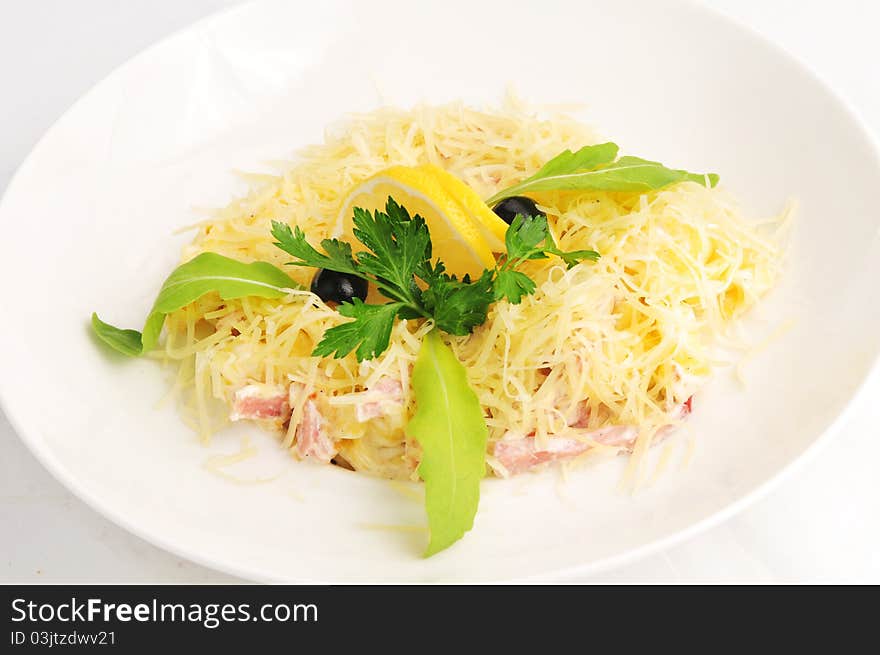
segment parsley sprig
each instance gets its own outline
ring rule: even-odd
[[[546,216],[527,217],[518,214],[505,234],[506,253],[495,268],[494,295],[495,300],[506,299],[514,304],[519,304],[523,296],[532,294],[535,289],[535,282],[524,273],[514,269],[526,261],[538,259],[545,259],[550,255],[559,256],[570,269],[582,260],[598,260],[599,254],[593,250],[562,251],[558,249],[549,230]]]
[[[354,208],[353,235],[367,250],[353,253],[351,244],[337,239],[324,239],[321,243],[323,253],[313,247],[299,227],[293,229],[286,223],[273,221],[272,234],[276,240],[275,245],[295,258],[290,264],[325,269],[356,276],[371,282],[390,302],[381,305],[365,303],[358,299],[339,305],[338,313],[353,320],[327,330],[313,352],[315,356],[343,357],[354,350],[359,361],[376,357],[387,349],[395,318],[424,318],[433,320],[437,328],[453,335],[466,335],[485,321],[492,302],[504,299],[516,304],[536,289],[535,281],[516,268],[527,261],[555,255],[563,259],[569,268],[584,260],[596,260],[599,254],[590,250],[564,252],[558,249],[551,236],[545,215],[530,217],[518,215],[506,233],[506,251],[494,268],[485,270],[475,281],[466,275],[461,279],[447,272],[442,261],[433,260],[430,234],[424,218],[412,215],[389,196],[384,212]]]

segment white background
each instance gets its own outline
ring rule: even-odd
[[[880,371],[875,371],[868,388],[836,439],[796,470],[767,497],[719,527],[634,564],[582,580],[594,582],[661,583],[694,582],[880,582],[880,427]],[[14,171],[40,136],[75,100],[111,70],[158,39],[217,9],[236,4],[235,0],[0,0],[0,189],[4,189]],[[0,582],[228,582],[234,579],[176,558],[121,530],[72,497],[31,456],[0,413]],[[876,70],[880,49],[876,32],[880,19],[880,4],[869,0],[711,0],[707,3],[765,34],[811,67],[854,106],[874,132],[880,135],[880,78]],[[15,375],[0,362],[1,375]],[[0,300],[0,321],[6,310]]]

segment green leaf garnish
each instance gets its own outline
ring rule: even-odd
[[[430,541],[424,556],[430,556],[450,546],[472,528],[479,501],[481,480],[484,475],[488,431],[479,400],[468,384],[465,370],[435,328],[424,339],[413,369],[412,386],[418,408],[406,427],[406,432],[420,444],[423,456],[417,471],[426,484],[426,507],[430,530]]]
[[[422,293],[422,301],[426,309],[433,317],[437,327],[450,334],[461,336],[471,333],[475,327],[486,321],[489,305],[494,301],[493,288],[493,270],[485,270],[479,279],[473,282],[468,279],[460,280],[445,273],[442,268],[442,262],[437,265],[431,270],[427,264],[420,277],[429,285]]]
[[[541,257],[545,256],[537,246],[547,239],[549,231],[546,215],[526,216],[519,213],[514,219],[505,236],[506,256],[509,261]]]
[[[431,240],[427,226],[421,216],[410,217],[408,211],[389,197],[384,214],[377,212],[373,215],[360,208],[354,208],[353,225],[353,234],[370,251],[358,253],[359,264],[362,270],[381,282],[380,289],[384,294],[387,286],[393,288],[394,292],[391,297],[399,295],[414,303],[419,299],[412,278],[431,257]]]
[[[356,347],[356,355],[359,361],[375,358],[388,348],[394,321],[403,303],[390,303],[382,305],[365,304],[358,298],[354,298],[351,303],[342,303],[338,309],[340,314],[355,320],[328,329],[312,354],[316,356],[333,356],[337,358],[343,357]]]
[[[272,220],[272,234],[277,241],[273,244],[299,260],[291,262],[287,265],[306,266],[331,270],[343,273],[357,274],[357,263],[352,259],[351,244],[333,239],[324,239],[321,244],[327,254],[322,254],[310,245],[306,239],[305,234],[298,225],[293,231],[288,224]]]
[[[218,292],[221,298],[226,300],[249,296],[269,298],[279,298],[300,286],[281,270],[266,262],[243,263],[214,253],[203,253],[174,270],[164,282],[146,322],[142,333],[135,330],[118,328],[101,321],[96,314],[92,314],[92,325],[95,333],[100,339],[119,352],[129,356],[138,356],[154,348],[161,332],[166,315],[183,307],[209,292]]]
[[[494,283],[494,299],[499,300],[503,298],[514,304],[519,304],[523,296],[532,294],[535,290],[535,282],[521,271],[514,270],[516,266],[527,260],[543,259],[552,254],[562,258],[569,269],[584,260],[596,261],[600,254],[592,250],[564,251],[557,248],[548,227],[546,215],[526,216],[518,214],[514,219],[505,236],[507,252],[496,267],[496,275]]]
[[[109,345],[115,350],[125,355],[135,357],[141,355],[143,351],[142,337],[142,333],[136,330],[130,329],[121,329],[103,322],[96,313],[92,313],[91,322],[94,333],[103,341]]]
[[[546,163],[537,173],[514,185],[497,193],[486,201],[491,206],[506,198],[530,192],[562,190],[591,190],[640,192],[658,189],[684,180],[714,187],[720,178],[715,174],[695,174],[684,170],[670,169],[657,162],[627,155],[616,160],[619,148],[614,142],[590,146],[586,146],[574,153],[569,150],[564,151]]]
[[[494,295],[495,300],[507,299],[513,304],[519,304],[523,296],[532,294],[535,290],[536,286],[534,281],[525,274],[521,272],[512,270],[502,270],[498,272],[495,282]]]

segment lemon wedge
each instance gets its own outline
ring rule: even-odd
[[[474,189],[451,173],[435,165],[427,164],[417,168],[423,170],[437,179],[450,196],[456,199],[461,206],[471,217],[479,227],[484,238],[493,252],[505,252],[505,235],[509,225],[504,221],[487,206]]]
[[[473,278],[479,277],[484,269],[494,267],[495,261],[492,248],[486,237],[490,232],[474,219],[459,200],[449,192],[436,172],[422,167],[394,166],[377,173],[355,187],[344,200],[338,215],[334,235],[352,241],[353,210],[356,206],[369,211],[384,210],[389,195],[408,210],[411,215],[418,214],[424,218],[431,235],[433,257],[441,259],[449,272],[461,276],[468,273]]]

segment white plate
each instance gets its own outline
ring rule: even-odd
[[[0,207],[3,316],[0,322],[0,398],[20,436],[53,474],[90,505],[140,536],[195,561],[252,579],[296,581],[472,581],[562,577],[585,573],[641,555],[719,521],[755,498],[831,429],[861,384],[880,350],[880,222],[876,199],[880,170],[876,148],[851,112],[804,68],[755,35],[699,6],[674,2],[444,2],[441,7],[416,7],[410,2],[266,3],[247,5],[205,20],[139,55],[87,94],[50,130],[19,170]],[[242,190],[231,170],[256,169],[322,137],[323,127],[346,112],[374,109],[381,101],[497,101],[509,81],[530,101],[587,103],[583,116],[628,151],[698,170],[716,170],[756,214],[775,213],[789,195],[801,200],[789,272],[754,321],[757,335],[788,321],[792,329],[747,365],[744,391],[723,371],[698,399],[691,424],[698,446],[688,469],[675,469],[635,497],[618,491],[622,459],[577,470],[564,485],[554,471],[507,481],[486,481],[476,527],[460,544],[426,561],[419,557],[423,534],[374,529],[376,525],[422,525],[422,506],[381,481],[290,461],[271,440],[254,433],[261,456],[235,472],[241,476],[278,475],[266,484],[235,485],[203,467],[208,455],[237,450],[239,432],[224,433],[205,450],[170,408],[154,408],[166,390],[165,374],[150,361],[113,359],[93,342],[86,324],[91,310],[123,325],[140,325],[165,274],[175,265],[183,238],[170,233],[195,219],[191,206],[220,205]]]

